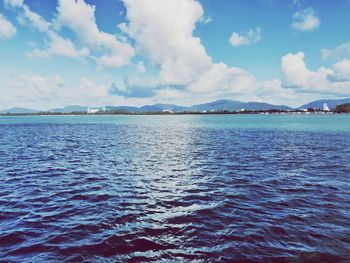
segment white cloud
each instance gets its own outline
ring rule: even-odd
[[[108,97],[109,94],[108,89],[105,85],[97,85],[90,80],[86,78],[82,78],[80,84],[80,93],[85,95],[83,96],[91,99],[96,101],[97,100],[95,99]]]
[[[6,39],[11,38],[16,35],[17,30],[16,29],[11,22],[6,19],[1,13],[0,15],[0,39]]]
[[[63,56],[76,59],[80,59],[81,58],[89,55],[89,51],[86,47],[82,48],[79,50],[76,49],[73,42],[58,35],[54,32],[52,30],[49,34],[50,41],[49,44],[49,49],[45,50],[36,49],[30,52],[26,52],[29,57],[44,58],[50,58],[53,56]]]
[[[236,96],[241,98],[253,93],[256,86],[255,78],[251,74],[244,70],[237,68],[232,68],[223,63],[213,63],[211,58],[207,53],[199,38],[193,36],[193,31],[203,16],[203,11],[202,7],[198,1],[188,0],[152,0],[148,1],[138,0],[124,0],[127,12],[127,16],[128,23],[119,24],[119,28],[135,41],[139,53],[149,60],[149,62],[158,66],[160,70],[158,78],[158,86],[164,87],[157,91],[157,94],[165,94],[160,90],[165,88],[167,93],[176,96],[180,93],[175,88],[179,84],[182,88],[181,93],[190,98],[201,96]],[[260,27],[255,30],[251,30],[247,33],[252,41],[257,41],[261,38],[260,33]]]
[[[0,79],[2,88],[2,95],[0,99],[2,107],[5,108],[13,107],[14,106],[39,108],[40,110],[46,104],[50,104],[55,101],[59,101],[62,97],[61,94],[64,93],[64,83],[61,77],[57,75],[49,76],[39,75],[29,76],[24,74],[16,73],[8,73],[1,71],[0,75]]]
[[[52,77],[42,76],[34,76],[30,77],[29,82],[29,88],[31,91],[31,96],[33,96],[33,94],[35,98],[46,99],[51,99],[55,97],[60,91],[64,85],[64,82],[62,78],[58,75]]]
[[[23,4],[24,0],[4,0],[5,6],[10,7],[21,7]]]
[[[50,23],[48,22],[38,14],[30,10],[30,9],[26,4],[25,5],[23,0],[4,0],[5,6],[8,7],[17,8],[21,8],[23,12],[23,13],[18,16],[18,22],[23,25],[27,24],[28,22],[30,23],[40,31],[43,32],[49,31]]]
[[[122,56],[118,55],[103,55],[103,56],[96,58],[97,68],[100,69],[104,67],[114,67],[118,68],[123,66],[129,63],[129,61],[126,61]]]
[[[133,47],[124,41],[120,41],[113,35],[100,31],[96,23],[95,14],[95,6],[87,4],[82,0],[60,0],[57,9],[57,15],[54,21],[54,27],[37,13],[31,11],[29,7],[19,0],[5,0],[5,6],[10,7],[21,8],[22,12],[18,17],[18,22],[25,26],[28,22],[40,31],[47,33],[49,39],[48,44],[49,46],[47,50],[43,50],[37,49],[27,53],[30,57],[47,58],[54,56],[64,56],[77,59],[83,57],[88,56],[90,52],[89,48],[99,54],[99,57],[94,57],[98,68],[105,67],[120,67],[129,64],[131,58],[135,53]],[[74,44],[70,39],[66,39],[58,34],[61,27],[66,27],[76,34],[81,43],[88,47],[82,47],[80,50],[76,49]]]
[[[239,34],[240,33],[233,32],[229,40],[229,43],[230,41],[231,45],[236,46],[248,45],[250,43],[249,39]]]
[[[350,64],[348,60],[341,61],[332,66],[334,70],[323,67],[321,67],[315,71],[309,69],[304,62],[304,52],[300,52],[296,54],[288,54],[282,57],[282,71],[284,75],[283,84],[285,86],[294,89],[303,93],[328,94],[342,96],[350,96],[350,80],[349,76],[350,68]]]
[[[1,96],[0,101],[3,109],[15,106],[19,106],[45,110],[50,108],[59,107],[70,105],[89,105],[93,106],[102,105],[110,105],[118,103],[119,97],[110,97],[108,94],[108,90],[105,85],[96,83],[88,78],[83,78],[77,81],[66,83],[60,75],[36,75],[4,74],[4,72],[0,72],[0,78],[1,84],[4,88],[4,96]],[[123,104],[127,104],[125,100]]]
[[[251,29],[245,33],[241,33],[233,32],[230,38],[229,39],[229,43],[230,41],[231,45],[236,47],[244,45],[248,45],[250,44],[259,42],[262,38],[261,33],[261,29],[262,28],[258,27],[255,29]]]
[[[39,31],[44,32],[48,31],[50,26],[50,23],[48,22],[38,14],[30,10],[28,6],[26,5],[22,5],[23,11],[23,15],[20,19],[19,21],[26,23],[26,21],[30,22],[34,27],[36,27]]]
[[[263,102],[280,104],[291,105],[298,103],[294,106],[299,106],[302,101],[309,99],[303,94],[298,94],[294,89],[290,89],[283,87],[283,82],[279,79],[274,79],[265,81],[259,83],[255,93],[258,100]]]
[[[282,57],[282,63],[281,68],[284,75],[284,85],[291,87],[302,88],[312,90],[326,90],[329,86],[329,76],[333,75],[332,71],[323,67],[319,68],[317,71],[313,71],[307,68],[304,59],[304,52],[300,52],[296,54],[288,54]]]
[[[131,58],[135,53],[133,47],[127,43],[120,41],[113,35],[100,31],[97,26],[95,16],[95,7],[86,3],[82,0],[60,0],[57,9],[58,13],[54,22],[54,27],[37,13],[31,11],[29,7],[19,0],[5,0],[6,7],[14,7],[21,8],[22,12],[18,17],[18,22],[24,25],[29,22],[40,31],[47,33],[49,39],[48,44],[48,48],[45,50],[36,49],[27,53],[28,57],[49,58],[53,56],[63,56],[78,59],[89,55],[90,51],[88,47],[100,54],[98,58],[94,57],[98,68],[105,67],[120,67],[129,64]],[[66,27],[76,34],[82,44],[87,46],[78,50],[70,39],[65,39],[57,33],[61,27]]]
[[[49,58],[53,56],[63,56],[71,58],[78,59],[89,55],[89,48],[84,47],[79,50],[76,49],[73,42],[69,39],[65,39],[56,32],[51,29],[51,23],[47,21],[42,17],[38,14],[30,10],[30,9],[23,1],[19,0],[5,0],[5,5],[8,7],[13,7],[20,8],[23,12],[17,18],[18,22],[23,25],[29,23],[42,32],[46,33],[49,39],[48,43],[49,47],[45,50],[37,49],[26,53],[29,57],[42,58]]]
[[[212,22],[212,18],[209,16],[202,16],[199,21],[203,24],[205,24],[205,25],[211,22]]]
[[[101,31],[96,24],[95,7],[81,0],[60,0],[55,21],[43,23],[41,27],[38,19],[29,20],[48,37],[46,50],[36,49],[28,54],[29,56],[47,58],[55,56],[63,56],[79,59],[94,54],[97,67],[120,67],[128,64],[136,51],[142,56],[133,67],[137,72],[124,80],[118,80],[122,90],[130,96],[134,93],[153,94],[147,100],[127,99],[123,100],[123,104],[151,102],[162,100],[180,102],[184,100],[189,104],[221,98],[275,102],[290,104],[324,94],[330,95],[349,94],[350,82],[348,78],[349,62],[345,60],[337,63],[330,68],[322,67],[316,70],[311,70],[305,65],[303,53],[288,54],[282,58],[282,66],[283,80],[273,79],[262,82],[258,82],[253,75],[242,69],[229,66],[221,62],[215,63],[207,53],[200,39],[193,34],[197,23],[204,23],[203,10],[199,1],[191,0],[123,0],[126,10],[126,22],[118,26],[124,32],[123,37],[129,37],[135,45],[135,49],[120,37]],[[57,101],[57,97],[64,103],[80,103],[88,105],[101,104],[106,102],[117,103],[121,100],[121,96],[111,97],[109,91],[110,83],[97,84],[95,79],[83,78],[67,87],[61,77],[33,76],[27,82],[26,97],[40,101]],[[233,44],[239,45],[257,42],[261,39],[261,29],[257,28],[244,33],[233,33]],[[62,28],[69,28],[76,36],[78,44],[59,35]],[[159,75],[153,79],[154,73],[140,75],[145,72],[145,65],[154,64],[159,70]],[[11,7],[24,7],[23,1],[6,0]],[[141,84],[150,83],[151,92],[147,92],[147,86],[137,87]],[[22,16],[23,20],[30,19]]]
[[[230,67],[223,63],[213,63],[211,58],[206,52],[200,40],[192,35],[197,22],[203,17],[203,11],[199,2],[191,0],[151,0],[146,2],[141,0],[123,0],[127,10],[127,23],[120,24],[119,28],[125,32],[131,38],[135,40],[138,52],[154,64],[158,66],[160,70],[156,86],[161,87],[157,89],[155,99],[164,99],[168,96],[168,101],[175,100],[207,100],[226,97],[247,100],[255,99],[259,101],[259,96],[272,102],[275,97],[274,93],[268,93],[269,88],[279,94],[280,100],[286,100],[297,97],[296,90],[284,88],[280,80],[274,80],[261,83],[257,82],[253,75],[242,69]],[[261,40],[261,28],[246,32],[250,42]],[[181,89],[176,89],[177,85],[183,85]],[[126,90],[129,84],[126,83]]]
[[[303,31],[310,31],[315,29],[319,27],[320,23],[321,23],[319,18],[315,16],[315,11],[313,7],[309,7],[301,11],[294,13],[293,17],[293,21],[291,27],[296,30]]]
[[[144,65],[144,62],[143,61],[139,61],[137,64],[137,71],[142,74],[143,73],[147,70],[146,69]]]
[[[184,96],[184,93],[185,92],[174,89],[167,87],[163,89],[159,89],[156,93],[156,95],[155,97],[161,101],[171,100],[171,101],[175,99],[175,100],[179,100],[183,101],[184,99],[192,97],[190,93],[186,93],[190,96]]]
[[[333,58],[336,59],[349,58],[350,60],[350,41],[339,46],[334,49],[322,49],[321,51],[321,55],[323,59]]]
[[[212,64],[212,60],[207,54],[199,38],[193,36],[193,31],[196,25],[203,15],[203,9],[199,2],[191,0],[169,0],[165,1],[159,0],[151,0],[147,1],[141,0],[123,0],[127,10],[126,16],[129,21],[128,24],[122,24],[118,27],[136,41],[137,49],[139,53],[147,58],[153,64],[157,65],[160,69],[159,80],[162,84],[185,85],[194,80],[205,71],[209,70]]]
[[[60,0],[57,9],[58,12],[56,20],[56,27],[61,27],[65,26],[75,33],[83,44],[95,50],[104,52],[104,55],[96,59],[98,66],[120,67],[129,64],[131,58],[135,53],[133,47],[127,43],[122,42],[117,39],[116,36],[100,31],[96,23],[95,12],[95,6],[87,4],[82,0]]]
[[[333,65],[334,74],[336,79],[339,80],[341,80],[350,81],[350,60],[348,59],[344,59],[340,61]]]
[[[202,94],[206,93],[220,95],[240,95],[243,93],[248,93],[252,91],[255,87],[256,82],[254,77],[248,72],[238,68],[234,68],[230,67],[223,63],[217,63],[212,66],[210,70],[206,71],[198,80],[190,84],[189,88],[192,92]]]

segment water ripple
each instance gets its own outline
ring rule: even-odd
[[[334,133],[232,128],[219,129],[169,123],[150,126],[140,123],[135,125],[97,124],[22,124],[0,125],[0,142],[1,146],[0,165],[0,260],[7,262],[120,262],[162,261],[167,262],[189,261],[198,262],[347,262],[350,258],[350,134],[345,132]]]

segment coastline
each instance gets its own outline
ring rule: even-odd
[[[1,117],[32,116],[100,116],[123,115],[128,115],[132,116],[137,115],[335,115],[333,114],[340,115],[346,115],[350,113],[342,113],[330,111],[328,112],[319,111],[319,112],[307,112],[297,110],[299,111],[237,111],[225,111],[203,112],[101,112],[97,113],[75,112],[62,113],[56,112],[49,112],[27,113],[1,113],[0,116]]]

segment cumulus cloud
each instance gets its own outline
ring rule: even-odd
[[[294,13],[293,17],[293,21],[291,25],[291,28],[301,31],[310,31],[315,29],[319,27],[320,23],[321,23],[319,18],[315,15],[315,11],[313,7],[309,7],[301,11]]]
[[[350,60],[348,59],[344,59],[338,62],[333,65],[334,75],[337,80],[344,81],[350,81]]]
[[[329,84],[328,76],[334,75],[332,71],[323,67],[319,68],[316,72],[308,69],[304,61],[304,52],[300,52],[296,54],[288,54],[282,57],[282,63],[281,68],[284,75],[284,85],[291,87],[301,88],[315,90],[323,90],[328,88]]]
[[[2,90],[1,102],[3,106],[1,107],[11,107],[16,106],[25,107],[42,108],[44,104],[48,104],[59,100],[57,99],[62,97],[57,95],[63,91],[65,84],[62,78],[58,75],[49,76],[43,75],[39,75],[29,76],[24,74],[12,73],[5,73],[2,71],[0,75]],[[33,107],[34,104],[39,107]]]
[[[189,88],[192,92],[197,93],[203,94],[207,93],[211,94],[214,93],[218,95],[239,95],[253,90],[256,83],[255,78],[251,74],[244,70],[237,68],[229,67],[223,63],[217,63],[212,66],[210,70],[206,71],[198,80],[190,84]]]
[[[27,53],[28,57],[47,58],[54,56],[63,56],[75,59],[88,56],[90,52],[89,48],[102,55],[98,57],[94,57],[98,68],[107,67],[120,67],[129,64],[131,58],[135,53],[133,47],[127,43],[119,40],[113,35],[100,31],[97,26],[95,16],[95,6],[87,4],[82,0],[60,0],[57,9],[57,15],[53,25],[38,14],[34,12],[21,0],[5,0],[5,6],[9,8],[18,8],[21,12],[17,19],[21,25],[25,25],[29,23],[42,32],[46,33],[48,37],[48,48],[45,50],[37,49]],[[77,49],[72,41],[59,35],[59,32],[62,27],[67,27],[77,36],[83,45],[82,49]]]
[[[135,74],[125,78],[121,86],[105,84],[97,84],[87,78],[83,78],[74,85],[78,88],[67,87],[59,76],[50,77],[36,76],[31,78],[28,85],[33,94],[42,94],[42,98],[51,98],[64,97],[81,102],[92,104],[120,100],[131,101],[184,100],[191,104],[195,101],[210,100],[217,98],[233,98],[243,100],[262,100],[274,103],[277,100],[288,104],[301,98],[311,98],[311,94],[349,94],[350,87],[349,72],[349,60],[340,61],[329,68],[322,67],[316,70],[309,69],[304,60],[304,53],[288,54],[282,58],[281,67],[283,75],[283,80],[274,79],[262,82],[258,82],[253,75],[243,69],[229,66],[222,62],[215,63],[207,53],[200,39],[193,34],[198,23],[204,23],[203,9],[199,1],[191,0],[122,0],[126,8],[126,22],[118,26],[123,33],[123,37],[118,37],[100,30],[96,24],[95,7],[82,0],[59,0],[56,18],[52,21],[40,24],[41,19],[27,18],[31,15],[25,15],[23,0],[4,0],[6,5],[12,8],[22,8],[23,15],[22,19],[26,19],[47,36],[47,49],[36,49],[27,54],[32,57],[49,58],[55,56],[62,56],[79,59],[89,56],[95,59],[98,68],[107,67],[121,67],[129,64],[136,51],[142,58],[134,64]],[[261,29],[258,27],[242,33],[233,32],[230,41],[233,46],[245,45],[258,42],[261,38]],[[159,72],[156,78],[151,80],[149,86],[143,81],[149,77],[145,72],[145,64],[156,66]],[[309,18],[301,19],[301,12],[294,18],[300,25],[303,20],[306,24],[297,26],[309,31],[314,23]],[[60,35],[64,29],[68,29],[75,34],[77,43]],[[315,17],[314,10],[305,12],[304,17],[308,16],[308,12]],[[327,50],[327,56],[333,56],[333,50]]]
[[[119,28],[134,40],[138,52],[155,65],[159,67],[159,74],[157,84],[149,89],[147,96],[151,96],[156,91],[155,98],[179,99],[192,98],[220,98],[229,96],[238,99],[256,99],[263,98],[269,101],[276,96],[272,93],[268,93],[268,88],[277,93],[280,98],[286,100],[294,98],[306,91],[310,93],[325,92],[344,92],[345,83],[333,83],[329,80],[335,75],[331,69],[321,68],[316,71],[312,71],[305,66],[303,53],[286,55],[282,60],[282,70],[284,74],[284,80],[274,80],[262,82],[258,82],[252,74],[240,68],[230,67],[224,63],[213,63],[211,58],[207,53],[200,40],[193,35],[193,31],[203,16],[203,10],[199,2],[191,0],[151,0],[146,2],[141,0],[123,0],[127,11],[126,15],[127,23],[120,24]],[[145,88],[143,86],[141,91],[136,89],[139,85],[127,84],[122,88],[114,86],[110,89],[113,93],[126,97],[135,96],[136,91],[143,94]],[[244,36],[249,40],[238,40],[235,44],[260,41],[261,37],[261,28],[248,31]]]
[[[107,67],[120,67],[129,64],[131,57],[135,55],[134,48],[129,44],[121,41],[116,38],[116,36],[104,32],[99,29],[96,23],[95,12],[95,6],[87,4],[82,0],[60,0],[57,9],[56,27],[66,27],[76,34],[82,43],[92,49],[104,52],[104,55],[96,58],[97,65],[100,67],[106,66]]]
[[[22,12],[18,17],[18,21],[23,25],[29,23],[38,29],[39,31],[44,32],[48,31],[50,26],[50,23],[48,22],[38,14],[30,10],[30,9],[26,4],[25,5],[23,0],[4,0],[5,6],[9,8],[9,7],[14,8],[21,8]]]
[[[321,55],[323,59],[333,58],[334,59],[350,58],[350,42],[348,42],[343,44],[342,44],[334,49],[322,49],[321,51]]]
[[[48,22],[38,14],[30,10],[28,6],[23,4],[22,6],[23,10],[23,12],[22,16],[19,17],[19,22],[20,20],[22,24],[26,24],[28,22],[30,23],[40,31],[43,32],[49,31],[50,23]]]
[[[136,45],[139,53],[147,58],[153,64],[159,66],[160,70],[159,79],[161,83],[166,84],[183,85],[195,80],[198,76],[210,68],[212,64],[212,60],[207,54],[199,38],[192,35],[196,25],[203,15],[203,9],[199,2],[191,0],[169,0],[165,1],[159,0],[151,0],[147,1],[139,0],[124,0],[124,4],[127,10],[126,18],[128,19],[129,23],[119,25],[119,28],[136,41]]]
[[[109,93],[108,88],[104,85],[98,85],[86,78],[82,78],[80,82],[80,86],[79,87],[80,91],[80,95],[84,94],[85,97],[97,99],[101,98],[105,98],[108,97]]]
[[[138,0],[123,0],[127,11],[126,18],[129,21],[118,26],[131,38],[135,41],[138,52],[150,61],[150,63],[158,66],[160,70],[156,87],[157,96],[165,93],[171,96],[178,96],[179,92],[185,95],[191,96],[230,95],[234,94],[242,97],[241,91],[245,94],[251,93],[255,86],[256,82],[253,76],[244,70],[236,68],[232,68],[223,63],[213,63],[211,58],[207,53],[199,38],[193,36],[193,32],[196,26],[196,23],[200,23],[203,16],[203,11],[202,7],[198,1],[188,0],[152,0],[148,1]],[[248,34],[254,39],[259,38],[252,36],[261,30],[257,29]]]
[[[233,32],[230,38],[229,37],[229,42],[230,42],[232,46],[236,47],[250,44],[259,42],[262,38],[261,32],[261,28],[259,27],[255,28],[257,29],[251,29],[249,30],[245,33],[241,33]]]
[[[21,12],[17,19],[21,25],[25,25],[29,23],[42,32],[47,33],[48,39],[48,48],[45,50],[37,49],[27,53],[29,57],[46,58],[54,56],[64,56],[76,59],[88,56],[92,49],[100,56],[92,57],[96,62],[98,68],[107,67],[121,67],[130,63],[130,59],[135,53],[133,47],[124,41],[116,38],[116,36],[100,31],[96,23],[95,12],[95,6],[87,4],[82,0],[60,0],[57,7],[57,14],[53,25],[38,14],[34,12],[21,0],[4,0],[7,8],[18,8]],[[69,28],[79,39],[83,46],[81,49],[77,49],[72,41],[59,35],[59,31],[63,27]]]
[[[58,33],[51,29],[51,23],[47,21],[42,17],[38,14],[30,10],[30,8],[21,0],[5,0],[5,7],[18,8],[23,12],[17,17],[18,22],[23,25],[30,23],[32,25],[40,31],[46,33],[48,37],[48,47],[46,50],[36,49],[32,51],[26,53],[29,57],[44,58],[49,58],[53,56],[63,56],[77,59],[89,55],[89,51],[85,46],[79,50],[76,49],[73,42],[69,39],[66,39],[59,35]]]
[[[35,98],[45,99],[49,99],[52,98],[59,93],[61,88],[64,86],[64,82],[62,78],[58,75],[56,75],[52,77],[44,76],[34,76],[30,77],[29,82],[29,88],[32,92],[31,91],[32,95],[35,95]]]
[[[54,32],[52,31],[48,33],[50,41],[49,42],[49,46],[47,50],[44,50],[36,49],[30,52],[26,52],[29,57],[44,58],[50,58],[54,56],[63,56],[76,59],[80,59],[81,58],[89,55],[89,50],[85,47],[78,50],[75,48],[74,44],[71,40],[67,39],[65,39]]]
[[[11,107],[15,105],[23,107],[28,107],[46,110],[50,108],[76,104],[81,105],[108,105],[116,103],[115,101],[120,100],[120,97],[113,97],[109,96],[107,85],[98,84],[87,78],[82,78],[75,83],[66,83],[60,75],[36,75],[32,76],[17,74],[5,75],[0,72],[0,76],[4,87],[4,98],[1,99],[2,103],[6,99],[9,106]]]
[[[0,39],[7,39],[11,38],[16,35],[17,30],[16,29],[11,22],[6,19],[6,17],[1,14],[0,15]]]
[[[299,104],[295,106],[299,106],[301,101],[307,101],[313,96],[303,93],[299,93],[292,89],[283,87],[283,82],[279,79],[272,79],[261,82],[257,83],[257,87],[254,93],[255,97],[250,98],[250,100],[254,99],[254,100],[262,102],[272,103],[273,104],[288,105],[292,106],[295,102]]]
[[[333,69],[322,67],[314,71],[307,67],[304,61],[304,52],[300,52],[296,54],[288,54],[282,57],[282,63],[281,68],[284,75],[283,86],[288,87],[300,92],[309,93],[325,94],[338,95],[342,95],[346,96],[350,95],[350,83],[348,75],[350,71],[350,64],[348,60],[341,61],[333,65]]]

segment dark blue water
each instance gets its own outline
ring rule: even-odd
[[[185,261],[206,262],[255,262],[350,262],[350,128],[350,117],[324,116],[315,117],[269,116],[98,116],[94,117],[52,117],[0,118],[0,262],[138,262],[146,261],[181,262]]]

